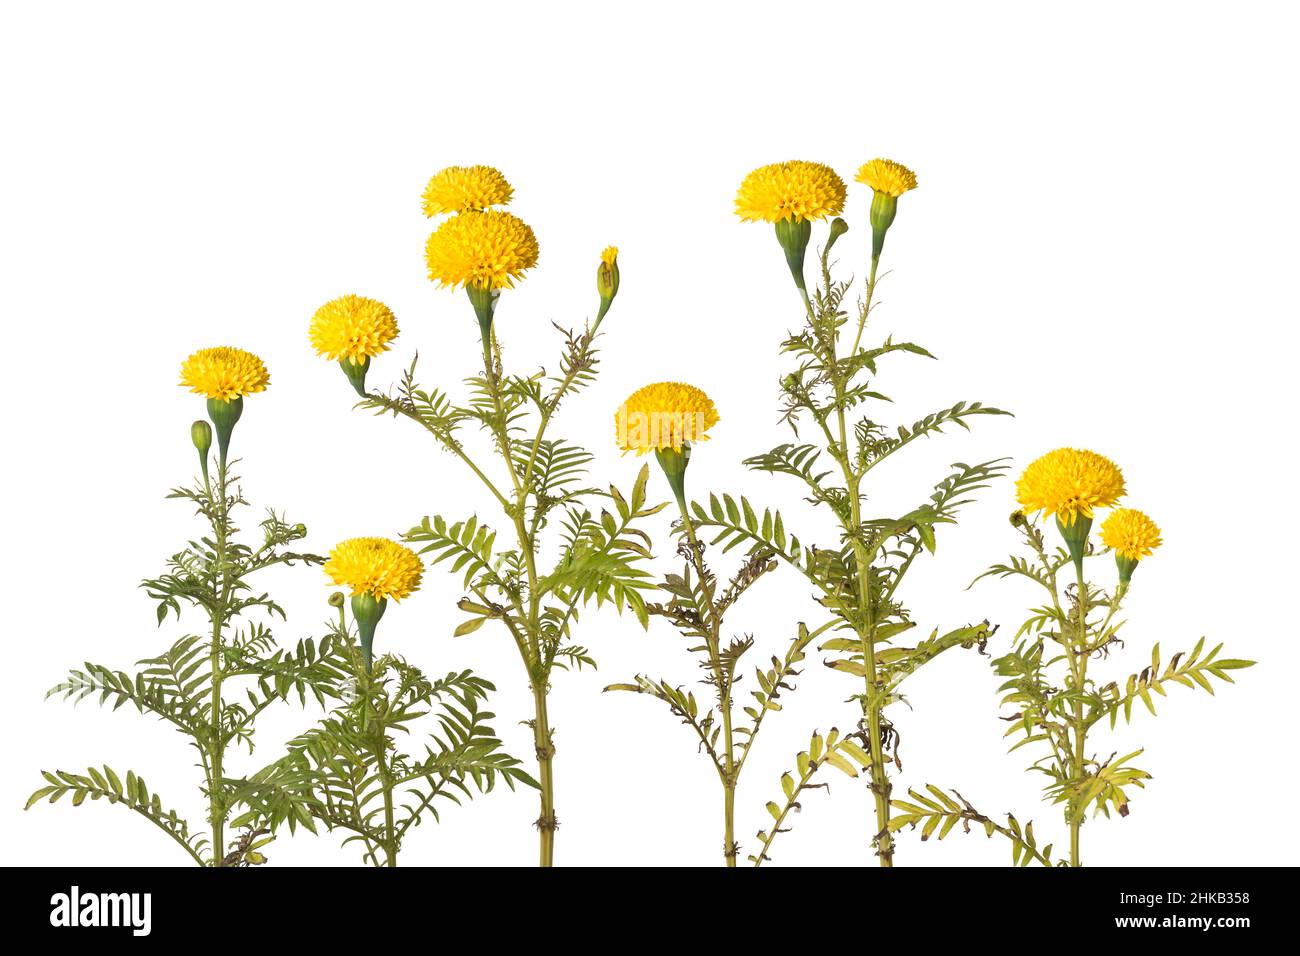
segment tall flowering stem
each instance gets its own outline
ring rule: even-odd
[[[756,643],[753,635],[727,635],[724,615],[762,578],[779,567],[768,549],[751,551],[729,582],[721,587],[706,558],[706,545],[701,541],[687,501],[686,475],[696,444],[707,440],[719,417],[711,399],[699,388],[681,383],[661,382],[640,388],[620,406],[615,416],[616,439],[622,451],[655,455],[678,505],[678,554],[685,562],[681,573],[667,575],[659,586],[667,598],[647,606],[649,615],[665,619],[681,634],[705,675],[702,681],[716,704],[701,706],[694,692],[683,686],[637,674],[631,682],[610,685],[605,690],[643,693],[666,704],[670,716],[692,728],[698,748],[711,760],[723,794],[723,857],[726,867],[736,867],[742,846],[736,836],[735,798],[741,774],[768,714],[778,711],[793,689],[811,641],[837,623],[833,620],[812,633],[801,623],[782,658],[771,657],[771,666],[758,666],[746,707],[736,701],[736,684],[742,677],[742,658]]]
[[[233,754],[244,745],[251,751],[256,718],[291,695],[323,701],[342,693],[332,643],[301,640],[295,648],[279,648],[264,620],[285,616],[283,609],[256,585],[256,575],[269,567],[320,564],[324,558],[294,549],[307,530],[270,512],[251,542],[242,540],[233,516],[245,503],[228,454],[244,397],[264,390],[269,379],[260,359],[250,353],[224,347],[197,351],[182,366],[182,383],[205,397],[213,422],[196,421],[189,431],[200,458],[200,480],[192,486],[174,489],[169,496],[189,503],[208,527],[169,559],[165,572],[141,585],[157,605],[158,624],[196,611],[206,619],[205,633],[182,636],[159,655],[140,661],[144,668],[135,675],[94,663],[74,671],[48,694],[78,700],[92,695],[117,710],[128,704],[173,726],[198,753],[208,830],[197,829],[164,805],[138,772],[91,766],[85,775],[61,770],[44,772],[46,785],[32,795],[28,807],[45,798],[52,802],[70,794],[74,806],[89,797],[129,808],[161,830],[198,865],[221,867],[259,865],[267,860],[263,849],[282,824],[312,826],[312,795],[296,780],[275,777],[267,768],[241,777],[232,771]],[[213,425],[220,445],[212,455]]]
[[[1046,777],[1045,800],[1061,808],[1068,840],[1068,853],[1054,856],[1054,844],[1009,813],[1003,826],[983,816],[960,793],[930,786],[895,803],[894,829],[920,826],[923,834],[948,835],[957,820],[982,823],[987,834],[999,833],[1011,840],[1012,864],[1083,865],[1083,826],[1096,816],[1129,818],[1135,792],[1144,788],[1152,776],[1135,764],[1143,749],[1123,753],[1093,742],[1096,735],[1132,718],[1136,702],[1155,716],[1155,700],[1176,685],[1213,692],[1211,678],[1232,683],[1231,672],[1252,666],[1252,661],[1221,657],[1221,643],[1206,652],[1204,639],[1165,662],[1158,643],[1150,651],[1149,666],[1124,678],[1102,682],[1092,673],[1092,665],[1112,662],[1131,638],[1120,639],[1122,623],[1117,617],[1139,564],[1161,545],[1160,529],[1143,512],[1116,507],[1101,525],[1100,548],[1092,533],[1094,511],[1115,506],[1126,490],[1121,472],[1109,459],[1090,451],[1062,447],[1030,463],[1016,486],[1020,508],[1010,519],[1029,556],[1015,556],[980,575],[1029,581],[1047,593],[1018,631],[1016,648],[993,661],[1009,723],[1006,735],[1017,739],[1011,750],[1029,746],[1039,754],[1028,770]],[[1108,585],[1099,586],[1088,579],[1100,560]]]
[[[417,386],[414,361],[396,388],[386,393],[368,390],[359,406],[409,419],[467,468],[491,495],[513,542],[509,548],[498,543],[496,531],[476,516],[456,520],[429,514],[403,539],[460,574],[466,593],[458,606],[469,615],[455,633],[467,636],[490,621],[507,635],[516,648],[529,682],[540,811],[537,819],[539,864],[551,866],[558,826],[554,764],[557,746],[549,705],[554,669],[579,668],[594,663],[587,649],[571,641],[581,608],[591,601],[631,611],[644,626],[648,621],[642,592],[651,586],[639,564],[649,557],[649,539],[635,525],[664,507],[646,504],[647,469],[643,467],[629,494],[589,487],[583,479],[590,452],[551,433],[560,405],[594,381],[598,362],[597,335],[618,287],[617,252],[608,248],[597,270],[598,318],[580,329],[562,330],[562,353],[549,375],[510,373],[499,332],[500,309],[508,291],[538,263],[538,242],[531,228],[517,217],[493,207],[509,201],[514,191],[491,167],[459,167],[437,173],[425,193],[425,212],[430,216],[449,215],[430,236],[425,252],[430,279],[445,287],[465,290],[480,335],[482,372],[469,379],[469,400],[457,404],[444,391]],[[462,438],[465,424],[475,422],[490,440],[491,460],[469,450]],[[540,564],[546,530],[556,524],[560,558],[549,570]]]
[[[748,541],[793,565],[819,589],[820,603],[836,616],[838,635],[819,646],[833,655],[827,664],[860,680],[861,720],[855,734],[813,735],[809,750],[800,755],[799,779],[783,781],[786,804],[772,803],[770,812],[780,822],[822,762],[810,751],[850,747],[863,751],[874,808],[870,841],[881,866],[893,866],[894,844],[890,823],[891,767],[897,767],[898,731],[885,709],[900,699],[899,684],[921,666],[950,647],[982,648],[992,632],[986,622],[959,627],[906,648],[895,645],[896,638],[916,626],[898,591],[916,557],[935,550],[937,527],[953,523],[969,492],[983,487],[1005,469],[1000,460],[960,466],[936,485],[926,502],[906,513],[866,517],[867,485],[872,471],[919,438],[934,434],[951,424],[965,428],[975,416],[1007,414],[979,403],[958,402],[905,427],[889,428],[872,417],[873,403],[886,399],[876,388],[877,364],[896,353],[933,357],[919,345],[887,338],[873,347],[862,344],[873,310],[883,237],[895,219],[899,195],[915,186],[915,177],[896,164],[888,165],[889,180],[865,179],[868,163],[858,178],[874,190],[869,220],[873,234],[869,276],[854,317],[844,307],[852,283],[833,278],[831,250],[851,228],[839,215],[846,193],[837,175],[821,164],[796,162],[760,168],[742,182],[735,208],[741,219],[773,222],[803,309],[803,327],[783,341],[782,348],[797,364],[781,381],[782,419],[790,425],[797,440],[745,460],[752,469],[793,477],[805,487],[814,503],[831,511],[843,532],[839,543],[811,548],[789,533],[786,519],[772,510],[760,512],[743,499],[694,506],[700,523],[717,529],[717,541]],[[809,284],[804,272],[803,248],[811,243],[816,222],[830,219],[819,257],[820,280]],[[761,864],[783,823],[777,822],[762,838]],[[837,749],[832,765],[849,764]],[[801,429],[810,427],[816,441],[807,442]]]

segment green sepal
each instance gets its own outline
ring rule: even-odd
[[[799,221],[787,218],[779,221],[775,224],[776,237],[785,254],[786,260],[797,287],[806,291],[804,272],[805,253],[811,236],[812,222],[806,219]]]
[[[870,220],[873,231],[873,241],[872,256],[873,260],[878,260],[881,254],[886,233],[894,220],[897,210],[897,198],[880,191],[875,191],[870,211]]]
[[[1057,528],[1065,542],[1068,551],[1077,569],[1081,574],[1083,557],[1086,550],[1088,538],[1093,521],[1092,517],[1076,513],[1073,524],[1067,525],[1057,516]]]
[[[242,414],[244,402],[241,396],[230,401],[214,398],[207,399],[207,411],[216,432],[220,459],[223,464],[226,460],[232,433]]]
[[[681,509],[685,513],[687,509],[684,488],[684,481],[686,469],[689,463],[691,448],[690,443],[684,443],[681,449],[665,448],[657,449],[655,455]]]
[[[361,398],[366,397],[365,380],[371,361],[370,356],[365,356],[362,362],[356,363],[353,359],[347,358],[340,360],[339,364],[348,380]]]
[[[373,641],[376,628],[386,609],[387,599],[376,599],[372,594],[364,593],[352,597],[351,606],[358,628],[364,665],[369,672],[373,658]]]
[[[482,338],[485,343],[489,341],[495,309],[500,294],[499,290],[471,283],[466,285],[466,291],[473,307],[479,324]]]
[[[1121,585],[1128,585],[1135,570],[1139,563],[1138,559],[1133,559],[1116,552],[1115,555],[1119,576],[1119,581]]]

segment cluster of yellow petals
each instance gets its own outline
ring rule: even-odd
[[[320,307],[311,320],[309,331],[311,344],[319,355],[337,361],[348,359],[359,365],[369,358],[389,350],[390,344],[398,335],[398,328],[394,314],[384,303],[374,299],[349,294],[333,300]]]
[[[792,161],[762,166],[745,176],[735,199],[735,213],[744,221],[764,221],[774,223],[788,219],[796,221],[824,219],[842,213],[847,193],[845,183],[833,169],[823,164],[804,161]]]
[[[426,248],[426,259],[430,279],[444,286],[456,287],[473,285],[481,289],[512,288],[514,281],[537,264],[539,252],[538,242],[532,229],[518,217],[502,211],[465,211],[447,220],[430,236]]]
[[[706,393],[691,385],[674,382],[663,382],[646,386],[634,392],[615,413],[616,441],[623,451],[634,451],[639,455],[655,450],[673,449],[680,451],[684,444],[708,440],[707,431],[720,419],[715,406]]]
[[[422,196],[423,208],[426,216],[431,218],[437,215],[467,211],[479,211],[493,206],[509,204],[513,194],[513,188],[500,171],[490,166],[475,165],[467,167],[449,167],[440,171],[431,178]]]
[[[228,402],[252,393],[264,391],[269,383],[269,374],[262,360],[252,353],[234,347],[216,347],[196,351],[182,363],[180,384],[198,394]]]
[[[617,264],[618,248],[614,246],[607,246],[603,251],[601,255],[602,262],[609,267],[613,267]]]
[[[1121,470],[1108,459],[1091,451],[1068,448],[1061,448],[1050,452],[1031,463],[1019,479],[1016,487],[1017,499],[1027,513],[1042,511],[1047,517],[1055,514],[1064,525],[1072,526],[1079,514],[1092,518],[1094,508],[1112,506],[1126,492]]]
[[[1136,509],[1123,508],[1113,511],[1101,525],[1102,543],[1126,559],[1137,561],[1149,556],[1162,542],[1160,528],[1144,513]]]
[[[349,587],[353,596],[368,594],[378,600],[389,598],[399,601],[418,589],[422,578],[423,565],[419,557],[410,549],[387,538],[375,537],[362,537],[343,541],[332,550],[323,570],[336,584]]]
[[[917,177],[909,168],[891,160],[878,158],[869,161],[860,167],[855,179],[874,190],[896,198],[917,187]]]

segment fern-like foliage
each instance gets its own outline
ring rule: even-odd
[[[405,539],[458,576],[465,591],[457,606],[469,616],[453,629],[457,637],[479,632],[489,622],[517,648],[532,693],[535,748],[542,787],[539,829],[542,865],[549,865],[558,820],[551,791],[554,738],[546,705],[555,671],[595,666],[592,653],[572,637],[583,608],[592,604],[630,612],[644,626],[648,624],[645,595],[654,585],[643,565],[650,556],[650,541],[640,526],[663,506],[646,502],[647,468],[642,468],[629,494],[588,479],[591,452],[553,433],[553,424],[568,399],[593,384],[599,368],[598,332],[613,296],[603,298],[595,322],[575,329],[552,323],[562,338],[559,358],[550,368],[531,366],[522,374],[509,370],[506,349],[487,315],[496,313],[500,292],[487,304],[474,305],[483,333],[481,370],[463,379],[463,397],[453,400],[445,390],[418,385],[414,360],[395,389],[366,391],[357,407],[412,420],[475,477],[493,498],[499,515],[455,519],[431,513],[410,530]],[[481,450],[475,448],[472,432],[477,431]]]
[[[963,833],[970,833],[973,825],[982,830],[990,839],[996,832],[1010,841],[1013,866],[1027,866],[1034,862],[1053,867],[1051,844],[1040,847],[1035,837],[1032,820],[1022,827],[1014,815],[1006,814],[1004,823],[1000,823],[978,811],[956,789],[948,793],[934,785],[927,785],[925,794],[912,788],[908,792],[908,800],[893,800],[893,807],[899,813],[890,820],[890,829],[897,831],[904,828],[919,829],[922,842],[934,837],[940,842],[960,824]]]
[[[878,380],[895,358],[935,358],[923,345],[890,337],[869,341],[879,259],[873,259],[862,299],[852,308],[849,298],[852,283],[833,277],[832,246],[848,227],[837,219],[820,254],[820,281],[812,284],[797,275],[795,283],[805,308],[800,327],[788,335],[781,348],[794,364],[780,380],[781,420],[790,426],[797,440],[747,458],[745,464],[757,471],[794,478],[809,503],[830,510],[839,526],[838,540],[820,543],[791,527],[789,517],[736,495],[711,495],[707,504],[694,503],[691,514],[725,551],[743,545],[751,552],[769,555],[792,566],[814,586],[819,603],[835,616],[836,634],[822,649],[833,653],[828,665],[858,682],[853,698],[861,705],[875,814],[873,847],[883,866],[893,863],[893,841],[890,827],[890,767],[897,769],[898,731],[883,710],[903,698],[899,684],[938,653],[952,647],[983,647],[992,630],[985,625],[962,627],[913,647],[894,647],[891,640],[914,626],[912,614],[902,600],[902,584],[919,555],[936,553],[943,528],[955,524],[962,508],[1006,470],[1003,460],[956,464],[920,505],[900,514],[872,514],[869,495],[873,470],[915,442],[954,429],[966,430],[978,419],[1009,413],[981,402],[958,401],[909,424],[891,425],[877,417],[891,402]]]
[[[650,695],[666,704],[669,712],[694,732],[699,749],[709,757],[722,788],[724,808],[723,856],[727,866],[735,866],[741,847],[735,836],[734,797],[744,767],[767,715],[781,710],[783,697],[793,691],[810,642],[837,622],[833,620],[812,633],[802,622],[781,657],[771,656],[769,665],[756,667],[750,705],[736,700],[736,686],[745,678],[740,662],[757,641],[753,635],[732,635],[726,630],[725,615],[759,580],[780,567],[771,549],[758,546],[749,551],[731,579],[722,586],[705,558],[706,546],[699,540],[691,517],[684,507],[677,527],[682,572],[666,575],[659,587],[668,598],[645,608],[649,615],[666,619],[680,634],[701,675],[700,683],[709,689],[703,705],[694,691],[662,679],[654,680],[639,674],[632,681],[609,685],[605,691],[629,691]],[[741,517],[735,501],[728,496],[725,507],[740,521]],[[744,502],[745,515],[757,525],[757,518]],[[721,513],[725,506],[714,498],[714,505]]]
[[[238,746],[253,752],[255,723],[263,711],[294,696],[304,705],[309,698],[321,705],[338,697],[344,672],[331,641],[301,640],[293,649],[279,648],[267,624],[248,615],[284,618],[284,611],[269,595],[254,588],[256,573],[272,566],[323,563],[323,558],[294,549],[307,530],[272,512],[260,523],[255,541],[240,540],[231,512],[246,503],[223,459],[210,479],[206,465],[202,484],[173,490],[169,497],[190,502],[208,526],[208,532],[168,558],[165,571],[141,585],[156,603],[158,624],[196,610],[206,619],[203,633],[183,635],[158,655],[138,661],[134,673],[90,661],[73,670],[47,693],[75,703],[90,699],[115,711],[127,706],[164,721],[185,736],[198,757],[209,830],[205,833],[163,807],[134,770],[123,780],[107,766],[84,775],[45,771],[46,786],[35,792],[29,806],[45,797],[52,802],[70,792],[72,806],[81,805],[87,797],[132,809],[155,824],[203,866],[257,865],[267,859],[261,850],[284,821],[293,826],[311,820],[299,809],[271,804],[271,795],[258,783],[231,775],[228,760]],[[224,834],[240,826],[246,831],[228,843]],[[260,815],[263,807],[271,807],[271,816]]]
[[[1164,697],[1170,684],[1214,693],[1212,679],[1232,683],[1231,672],[1252,666],[1253,661],[1221,657],[1221,643],[1206,652],[1204,637],[1187,653],[1177,653],[1165,663],[1158,643],[1151,650],[1149,666],[1120,680],[1099,681],[1091,671],[1093,661],[1106,662],[1123,644],[1118,613],[1131,584],[1122,581],[1109,592],[1085,580],[1084,569],[1096,558],[1111,555],[1087,544],[1077,564],[1063,548],[1049,549],[1044,531],[1018,511],[1011,517],[1029,552],[995,565],[981,576],[1028,579],[1045,594],[1045,600],[1032,608],[1017,633],[1015,647],[992,662],[996,673],[1005,680],[1000,687],[1008,725],[1006,736],[1015,738],[1011,751],[1030,748],[1040,754],[1027,769],[1044,777],[1044,798],[1060,806],[1071,835],[1070,865],[1080,863],[1080,830],[1088,816],[1129,816],[1134,791],[1144,788],[1151,774],[1131,763],[1142,751],[1099,758],[1090,733],[1130,721],[1137,701],[1154,717],[1156,696]]]
[[[747,858],[756,868],[772,860],[768,852],[777,835],[791,831],[791,815],[802,810],[802,801],[806,792],[817,789],[830,790],[827,782],[816,782],[818,771],[827,766],[833,767],[851,778],[858,778],[860,770],[870,769],[871,757],[864,747],[865,735],[860,733],[844,736],[834,727],[824,736],[814,730],[807,748],[796,755],[794,770],[785,772],[781,777],[782,799],[778,801],[768,801],[765,808],[773,823],[756,834],[760,845],[759,850]]]
[[[490,723],[494,715],[481,707],[494,685],[466,670],[431,681],[422,671],[396,655],[384,655],[367,668],[342,616],[331,635],[350,663],[351,693],[319,725],[289,742],[289,755],[264,771],[256,780],[267,800],[259,807],[263,820],[275,821],[277,813],[298,816],[305,814],[344,834],[344,845],[357,844],[366,863],[395,866],[406,834],[426,819],[438,820],[440,802],[456,804],[492,790],[500,780],[511,790],[518,784],[536,788],[536,782],[505,752]],[[422,739],[419,752],[408,753],[401,742]],[[428,728],[416,739],[417,725]]]
[[[90,767],[85,774],[62,771],[41,771],[47,783],[29,797],[25,810],[45,799],[52,805],[67,795],[72,806],[81,806],[87,798],[94,801],[101,799],[134,811],[148,820],[178,844],[198,865],[207,865],[205,855],[209,849],[208,839],[201,833],[192,833],[188,823],[177,815],[174,810],[165,809],[159,796],[151,792],[144,779],[133,771],[127,771],[124,779],[107,764],[100,768]]]

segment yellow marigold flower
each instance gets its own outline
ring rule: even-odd
[[[895,198],[899,197],[904,193],[917,187],[917,177],[910,169],[892,160],[876,158],[861,166],[856,176],[856,180],[868,186],[877,192],[881,192]]]
[[[602,262],[612,268],[617,264],[618,248],[615,246],[607,246],[603,251],[601,255]]]
[[[1062,447],[1050,452],[1031,463],[1017,482],[1017,499],[1027,513],[1042,511],[1049,516],[1055,514],[1064,526],[1072,526],[1079,514],[1092,518],[1093,508],[1111,506],[1126,493],[1123,476],[1118,467],[1108,459],[1091,451]]]
[[[690,385],[673,382],[665,382],[648,385],[634,392],[615,413],[616,441],[623,451],[634,451],[640,455],[652,450],[681,449],[684,444],[708,440],[707,432],[720,418],[713,403],[703,391]]]
[[[488,207],[509,204],[514,190],[501,172],[491,166],[475,165],[467,167],[449,167],[434,175],[428,183],[422,198],[425,215],[431,218],[440,214],[482,210]]]
[[[1116,554],[1132,561],[1137,561],[1149,556],[1162,542],[1160,528],[1144,513],[1136,509],[1122,508],[1113,511],[1101,525],[1101,537],[1103,544],[1112,549]]]
[[[798,221],[823,219],[841,213],[846,197],[846,186],[837,173],[827,165],[803,161],[791,161],[763,166],[745,176],[736,196],[735,211],[743,221],[764,221],[774,223],[788,219]]]
[[[182,363],[180,384],[195,393],[228,402],[253,393],[264,391],[269,383],[269,374],[261,359],[252,353],[232,347],[216,347],[196,351]]]
[[[324,566],[324,571],[336,584],[350,586],[353,596],[368,594],[377,600],[389,598],[399,601],[418,589],[422,578],[423,565],[420,559],[412,550],[389,539],[377,537],[363,537],[343,541],[332,550],[329,559]]]
[[[430,237],[425,250],[430,279],[446,286],[472,285],[481,289],[508,288],[538,261],[539,247],[533,230],[519,218],[502,211],[465,211],[447,220]]]
[[[349,359],[358,364],[389,349],[389,343],[398,336],[398,328],[394,314],[384,303],[373,299],[349,294],[333,300],[320,307],[311,320],[309,331],[311,344],[319,355],[334,361]]]

